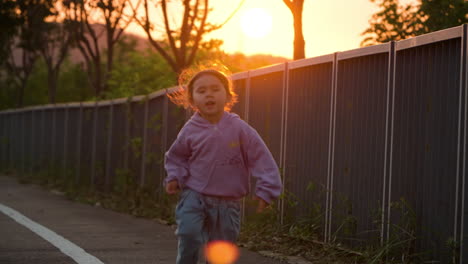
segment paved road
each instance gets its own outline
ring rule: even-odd
[[[5,264],[34,263],[38,264],[77,263],[76,259],[65,254],[50,242],[18,222],[30,220],[44,227],[60,237],[58,244],[63,245],[63,241],[68,241],[82,249],[92,257],[96,258],[97,262],[85,261],[87,263],[121,264],[125,263],[152,264],[164,264],[175,263],[176,251],[176,239],[173,228],[147,219],[142,219],[104,209],[70,201],[62,196],[46,191],[39,186],[18,184],[14,178],[0,176],[0,208],[3,204],[4,210],[0,210],[0,263]],[[238,263],[253,264],[278,264],[281,263],[245,249],[241,249],[241,256]],[[21,218],[17,221],[3,211],[12,208],[17,213],[24,215],[27,219]]]

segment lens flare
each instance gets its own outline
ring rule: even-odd
[[[226,241],[211,241],[205,248],[205,254],[206,258],[210,263],[215,264],[230,264],[234,263],[237,259],[239,255],[239,251],[236,245],[230,242]]]

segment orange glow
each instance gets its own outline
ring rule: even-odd
[[[213,38],[222,39],[224,43],[221,48],[226,52],[230,53],[241,52],[247,55],[262,53],[269,54],[291,58],[293,54],[293,44],[294,34],[292,13],[281,0],[256,0],[254,1],[245,1],[237,13],[225,24],[219,29],[209,33],[203,38],[207,40]],[[303,17],[303,30],[306,46],[306,57],[311,57],[358,48],[363,38],[360,34],[370,26],[368,22],[372,15],[379,10],[377,5],[368,0],[308,0],[304,2]],[[246,32],[245,26],[245,14],[250,10],[262,10],[271,17],[271,24],[270,28],[263,26],[258,29],[262,31],[269,32],[259,39]],[[213,10],[209,14],[209,22],[217,25],[223,23],[230,14],[238,7],[242,0],[214,0],[209,3]],[[164,31],[160,10],[154,10],[153,6],[150,12],[158,29],[154,35],[161,38]],[[176,22],[181,19],[176,15],[181,13],[179,1],[170,1],[170,12]],[[146,37],[146,35],[134,22],[128,29],[131,31]],[[400,4],[417,3],[417,0],[400,0]],[[247,25],[249,31],[255,26],[255,22]]]
[[[243,32],[248,36],[254,38],[263,38],[271,32],[272,26],[272,16],[263,8],[252,8],[245,11],[241,16],[241,24]]]
[[[213,264],[229,264],[234,263],[237,259],[239,255],[239,251],[237,246],[227,241],[213,241],[208,244],[205,249],[205,254],[208,261]]]

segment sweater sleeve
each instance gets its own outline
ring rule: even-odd
[[[182,188],[186,179],[189,175],[189,165],[188,161],[190,157],[190,149],[188,145],[182,130],[170,148],[165,155],[165,168],[167,173],[167,177],[165,178],[164,185],[171,181],[177,180],[180,188]]]
[[[282,186],[279,170],[277,165],[271,153],[257,131],[250,127],[248,143],[246,149],[247,164],[251,175],[256,178],[256,187],[255,194],[268,203],[270,203],[280,195]]]

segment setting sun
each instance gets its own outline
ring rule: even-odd
[[[242,29],[245,35],[252,38],[263,38],[271,32],[272,28],[272,17],[265,9],[261,8],[252,8],[245,11],[242,15],[241,19],[241,23]]]

